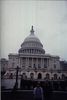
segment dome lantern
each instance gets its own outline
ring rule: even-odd
[[[32,33],[30,34],[34,34],[34,30],[32,25],[31,30],[30,32]]]

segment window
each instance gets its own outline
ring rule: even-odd
[[[34,67],[35,69],[35,65],[34,63]]]
[[[56,63],[56,59],[54,59],[54,63]]]
[[[26,75],[26,73],[23,73],[23,75]]]
[[[57,74],[54,74],[54,78],[56,81],[57,77]]]
[[[11,72],[10,76],[11,80],[13,78],[13,74]]]
[[[36,65],[34,63],[33,68],[36,69]]]
[[[32,48],[32,52],[33,54],[33,50]]]
[[[15,63],[13,61],[12,66],[13,68],[15,64]]]
[[[31,50],[30,48],[30,52],[31,54]]]
[[[47,66],[48,65],[44,64],[44,68],[47,68]]]
[[[42,74],[40,72],[38,75],[38,79],[42,79]]]
[[[32,73],[30,73],[30,78],[33,79],[34,78],[34,74]]]
[[[63,73],[62,75],[62,79],[65,79],[65,75]]]
[[[13,58],[13,62],[15,60],[14,56]]]
[[[54,69],[56,69],[56,64],[54,64]]]
[[[22,66],[23,69],[25,66]]]
[[[50,76],[47,72],[46,77],[46,79],[50,79]]]
[[[23,52],[24,54],[24,49]]]
[[[40,64],[38,64],[38,68],[41,68]]]
[[[31,66],[28,67],[31,68]]]

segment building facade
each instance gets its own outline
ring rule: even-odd
[[[7,60],[4,58],[3,58],[0,60],[1,72],[6,72],[8,67],[8,60]]]
[[[5,73],[3,78],[7,79],[11,78],[15,78],[16,76],[16,67],[19,66],[20,70],[19,68],[19,72],[18,74],[20,80],[21,76],[24,78],[33,79],[59,79],[59,78],[61,79],[63,75],[67,77],[67,71],[62,71],[61,68],[60,61],[60,57],[58,56],[47,54],[46,53],[41,42],[36,36],[34,33],[33,25],[30,32],[30,35],[27,37],[25,39],[21,45],[20,49],[19,49],[17,54],[9,54],[8,57],[8,64],[6,73]]]

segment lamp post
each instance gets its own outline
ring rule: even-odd
[[[17,90],[18,87],[18,72],[20,68],[17,66],[16,71],[16,83],[15,84]]]

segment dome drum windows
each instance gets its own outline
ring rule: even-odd
[[[40,48],[33,48],[27,47],[29,48],[23,48],[22,50],[22,47],[19,51],[19,53],[27,53],[40,54],[44,54],[44,51],[39,49]]]

